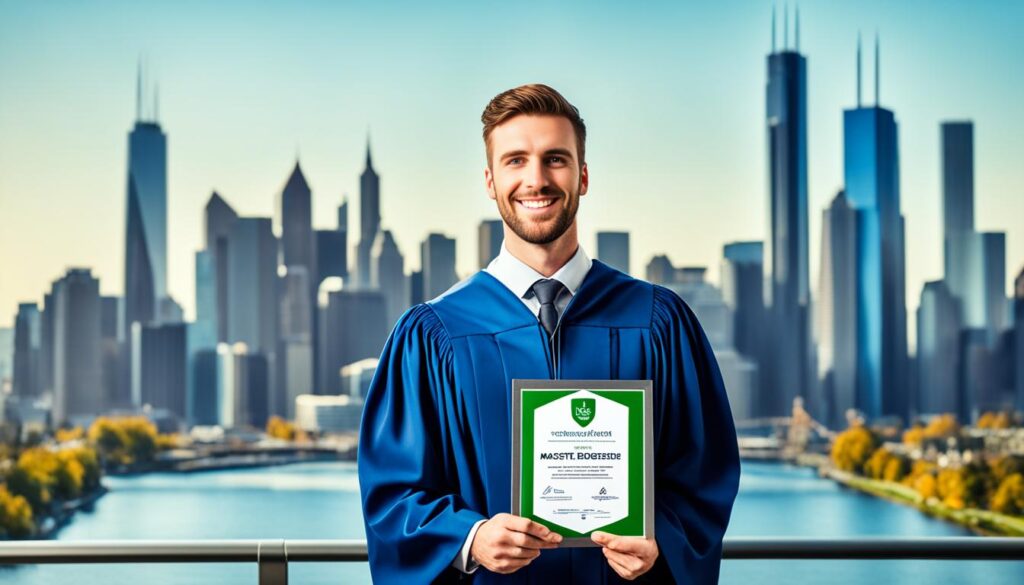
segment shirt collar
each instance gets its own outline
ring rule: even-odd
[[[546,278],[529,266],[511,254],[503,242],[498,256],[484,269],[521,298],[527,298],[532,295],[531,290],[532,285],[538,280]],[[583,250],[582,246],[578,246],[576,253],[557,271],[550,278],[560,281],[571,294],[575,295],[592,265],[592,261]]]

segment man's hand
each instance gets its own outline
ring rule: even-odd
[[[506,574],[512,573],[527,565],[540,554],[541,549],[557,548],[562,539],[561,535],[550,531],[547,527],[522,517],[501,513],[482,523],[477,531],[471,546],[471,558],[492,572]]]
[[[622,537],[595,530],[592,534],[592,540],[602,546],[602,550],[610,566],[623,578],[627,580],[634,580],[648,571],[652,568],[659,554],[659,550],[655,540],[635,537]]]

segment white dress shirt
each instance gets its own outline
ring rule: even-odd
[[[538,280],[547,278],[511,254],[503,242],[498,256],[484,270],[494,277],[512,292],[539,318],[540,304],[532,289],[533,284]],[[560,317],[566,307],[579,288],[593,263],[580,245],[571,259],[550,277],[561,282],[566,287],[555,300],[555,307]],[[453,560],[452,566],[465,573],[472,573],[479,567],[479,563],[470,558],[471,545],[478,529],[485,520],[480,520],[473,527],[469,533],[460,554]]]

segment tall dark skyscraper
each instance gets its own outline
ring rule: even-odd
[[[629,232],[615,232],[605,231],[597,233],[597,259],[610,266],[627,274],[631,273],[629,260],[630,252]]]
[[[974,162],[973,123],[969,121],[941,123],[941,134],[943,228],[945,273],[951,289],[956,296],[961,296],[960,288],[964,284],[959,282],[954,284],[952,276],[956,276],[961,267],[951,267],[950,240],[959,234],[974,231]]]
[[[125,328],[136,322],[146,323],[161,318],[159,311],[160,304],[167,294],[167,139],[156,118],[155,106],[147,118],[143,111],[142,73],[140,69],[137,91],[137,109],[135,125],[128,138],[125,273]]]
[[[482,270],[499,254],[503,240],[503,222],[500,220],[485,220],[481,221],[478,227],[478,268]]]
[[[884,415],[908,416],[909,396],[906,373],[907,360],[904,223],[900,208],[898,133],[894,112],[879,106],[879,53],[876,39],[875,80],[875,106],[861,106],[858,84],[857,108],[844,110],[844,172],[846,196],[857,213],[858,232],[857,243],[857,354],[858,406],[870,419]],[[860,61],[860,50],[858,46],[858,65]]]
[[[55,426],[68,421],[95,416],[102,411],[101,366],[101,304],[99,290],[99,282],[88,269],[72,268],[53,286],[54,310],[54,392],[52,408],[52,421]]]
[[[823,423],[833,428],[842,428],[845,424],[845,412],[856,407],[857,342],[857,213],[851,206],[844,192],[840,191],[823,214],[818,296],[816,301],[814,325],[818,372],[816,381],[823,404]]]
[[[305,266],[312,274],[314,263],[314,239],[312,227],[312,201],[311,190],[297,161],[295,166],[279,197],[279,210],[281,226],[281,264],[288,266]]]
[[[797,15],[795,48],[788,49],[788,22],[784,23],[785,42],[782,50],[776,52],[773,15],[772,52],[767,58],[766,117],[766,135],[768,151],[768,237],[765,241],[765,276],[769,281],[764,290],[766,311],[770,330],[776,333],[767,356],[763,388],[769,415],[788,414],[794,397],[806,395],[809,372],[809,312],[810,299],[808,269],[807,104],[807,69],[805,57],[799,53],[799,15]]]
[[[356,268],[357,278],[357,287],[369,287],[371,278],[371,256],[373,244],[380,227],[380,178],[374,170],[372,164],[369,141],[366,150],[366,166],[360,178],[360,237],[357,246]]]

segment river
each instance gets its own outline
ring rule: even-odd
[[[364,538],[354,463],[311,463],[279,467],[183,474],[153,474],[131,477],[109,477],[104,480],[111,491],[89,512],[81,512],[57,535],[61,541],[121,539],[240,539],[263,538],[307,539]],[[728,533],[732,536],[842,537],[861,536],[962,536],[971,534],[959,526],[932,519],[911,508],[864,495],[817,477],[812,470],[770,463],[744,462],[740,491]],[[724,561],[721,584],[817,583],[840,585],[891,583],[960,583],[969,584],[1024,583],[1024,562],[836,561]],[[39,584],[163,585],[195,583],[256,584],[257,566],[224,564],[152,565],[61,565],[0,568],[0,583]],[[289,566],[290,583],[302,584],[370,583],[366,563],[295,563]]]

